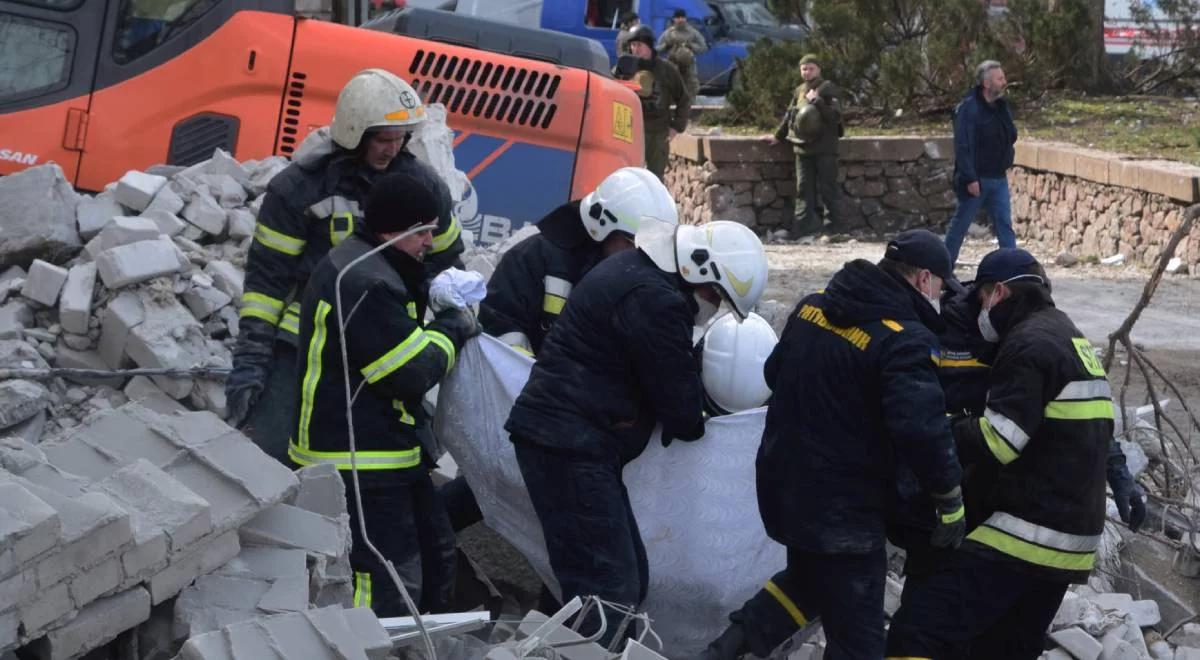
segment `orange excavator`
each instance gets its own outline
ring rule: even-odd
[[[454,135],[455,162],[472,183],[459,204],[460,221],[483,243],[494,243],[566,201],[581,198],[616,168],[644,162],[640,106],[634,91],[610,77],[608,56],[599,44],[583,38],[430,10],[406,9],[385,14],[357,27],[298,17],[290,0],[0,0],[0,175],[53,161],[79,189],[97,191],[129,171],[159,163],[186,165],[206,160],[219,147],[241,160],[292,154],[308,133],[330,122],[339,90],[358,70],[385,67],[410,82],[429,103],[443,103]]]

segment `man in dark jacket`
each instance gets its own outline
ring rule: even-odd
[[[967,541],[930,575],[905,587],[902,604],[892,621],[888,642],[889,657],[946,658],[968,651],[971,658],[1033,659],[1041,654],[1044,634],[1070,582],[1085,582],[1093,565],[1105,518],[1105,475],[1113,429],[1113,412],[1109,384],[1093,348],[1064,313],[1055,308],[1041,265],[1026,251],[1008,247],[990,253],[980,264],[975,282],[981,304],[978,325],[985,340],[998,343],[984,413],[960,417],[952,426],[963,466],[986,465],[998,471],[987,496],[988,518],[967,535]]]
[[[794,146],[795,162],[796,193],[792,236],[813,235],[821,230],[826,219],[835,224],[839,219],[840,189],[837,179],[839,138],[842,133],[840,91],[833,83],[822,78],[820,62],[815,54],[807,54],[800,61],[800,69],[804,82],[797,87],[781,123],[774,135],[767,139],[773,145],[785,139]]]
[[[1011,220],[1011,206],[1006,172],[1013,164],[1017,131],[1008,105],[1004,95],[1007,83],[1001,64],[990,60],[980,64],[977,70],[977,86],[962,99],[954,114],[955,169],[953,184],[958,203],[947,232],[946,242],[952,261],[956,262],[966,232],[980,209],[985,209],[994,226],[1001,248],[1016,246]]]
[[[363,513],[372,542],[393,563],[421,612],[447,610],[454,585],[455,540],[443,507],[430,478],[431,458],[422,453],[422,438],[430,432],[422,401],[425,394],[449,372],[463,343],[479,330],[471,311],[452,308],[438,311],[430,324],[423,324],[428,300],[428,276],[423,259],[431,247],[440,205],[436,194],[411,173],[393,173],[382,176],[366,201],[364,222],[315,266],[304,293],[300,324],[303,364],[298,379],[298,416],[289,454],[297,465],[331,464],[341,471],[347,488],[353,538],[351,558],[355,581],[355,606],[372,608],[379,616],[402,616],[409,613],[384,567],[367,547],[358,526],[351,471],[356,466],[362,493]],[[356,395],[352,406],[355,444],[353,457],[346,415],[346,377]],[[373,250],[414,227],[423,228],[378,251]],[[335,291],[341,287],[341,316]],[[344,325],[344,347],[339,318]]]
[[[371,69],[357,74],[340,93],[329,140],[321,143],[277,175],[268,186],[247,258],[244,294],[239,316],[240,335],[234,353],[233,370],[226,383],[230,423],[243,429],[268,454],[285,463],[294,410],[300,301],[308,276],[326,252],[350,235],[362,219],[361,207],[373,183],[388,172],[408,172],[437,195],[439,225],[426,267],[436,272],[457,262],[462,251],[461,228],[452,215],[449,189],[433,169],[418,160],[405,149],[412,128],[425,119],[425,110],[415,91],[406,82],[385,70]]]
[[[638,95],[642,105],[646,167],[662,181],[669,156],[669,142],[677,134],[687,129],[692,101],[683,78],[676,66],[667,60],[659,58],[654,46],[654,33],[648,25],[639,25],[633,29],[627,42],[631,53],[637,58],[637,68],[631,79],[639,84]]]
[[[694,102],[700,88],[696,59],[708,50],[708,44],[703,34],[688,22],[686,9],[677,9],[673,12],[672,21],[659,38],[656,50],[676,66],[684,80],[690,99]]]
[[[545,341],[527,383],[506,422],[529,495],[543,529],[550,564],[561,588],[561,600],[591,595],[635,609],[644,599],[649,580],[646,556],[622,476],[622,467],[642,453],[656,423],[661,424],[664,445],[672,439],[696,440],[704,434],[704,395],[692,341],[693,326],[708,321],[723,298],[744,319],[766,286],[767,264],[761,243],[751,229],[730,221],[698,226],[643,222],[637,237],[638,250],[628,250],[602,261],[579,283]],[[620,614],[610,610],[604,645],[613,640]],[[585,635],[595,631],[599,619],[594,615],[584,622]]]
[[[891,241],[879,266],[860,259],[849,263],[833,277],[826,290],[806,297],[798,304],[764,370],[773,392],[757,462],[759,508],[768,536],[788,547],[787,567],[731,617],[733,624],[704,652],[703,659],[733,659],[749,651],[761,658],[819,616],[827,639],[826,659],[883,657],[883,597],[886,572],[885,516],[894,503],[896,462],[902,460],[914,470],[923,488],[935,496],[939,525],[932,535],[935,546],[955,546],[963,535],[963,508],[959,492],[960,473],[934,363],[937,346],[934,331],[941,323],[932,304],[951,268],[942,241],[926,230],[911,230]]]

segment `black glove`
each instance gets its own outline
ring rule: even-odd
[[[966,533],[965,509],[960,488],[956,488],[949,493],[942,495],[935,495],[937,522],[930,539],[931,545],[938,548],[957,548],[961,543]]]
[[[242,427],[265,387],[273,364],[276,327],[263,320],[251,317],[239,319],[240,336],[233,352],[233,368],[226,380],[227,422],[236,428]]]
[[[462,342],[481,333],[481,329],[474,311],[469,307],[462,308],[450,307],[435,313],[435,320],[444,327],[460,336]]]
[[[1145,521],[1146,515],[1146,508],[1144,492],[1133,478],[1127,467],[1124,456],[1118,445],[1110,454],[1107,469],[1107,481],[1113,492],[1113,497],[1118,509],[1120,519],[1128,525],[1131,531],[1137,532]]]
[[[703,417],[697,425],[690,430],[684,433],[676,432],[668,432],[664,427],[661,438],[661,441],[664,448],[669,447],[672,442],[677,439],[686,442],[693,442],[703,437],[705,430],[705,425]]]

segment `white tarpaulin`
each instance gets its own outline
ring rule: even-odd
[[[708,421],[706,436],[693,443],[677,442],[663,449],[657,431],[643,454],[625,468],[624,477],[648,556],[650,572],[649,594],[643,606],[671,657],[697,653],[728,624],[728,614],[739,607],[785,564],[785,549],[767,538],[758,512],[754,480],[754,461],[765,419],[765,408]],[[532,360],[485,334],[462,349],[456,367],[441,385],[435,433],[452,455],[476,495],[487,524],[522,552],[554,592],[559,592],[548,564],[541,527],[527,495],[504,424],[514,401],[528,379]]]

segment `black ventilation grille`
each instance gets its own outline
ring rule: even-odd
[[[203,113],[182,120],[173,127],[169,147],[167,163],[171,165],[188,166],[210,159],[215,149],[219,147],[234,156],[240,124],[238,117],[212,113]]]
[[[465,57],[451,56],[433,51],[417,50],[408,70],[412,85],[427,103],[443,103],[450,113],[548,130],[557,112],[557,105],[553,101],[562,79],[562,75]]]
[[[291,157],[300,143],[300,116],[307,74],[300,72],[293,72],[284,98],[283,111],[283,118],[278,148],[279,154]]]

